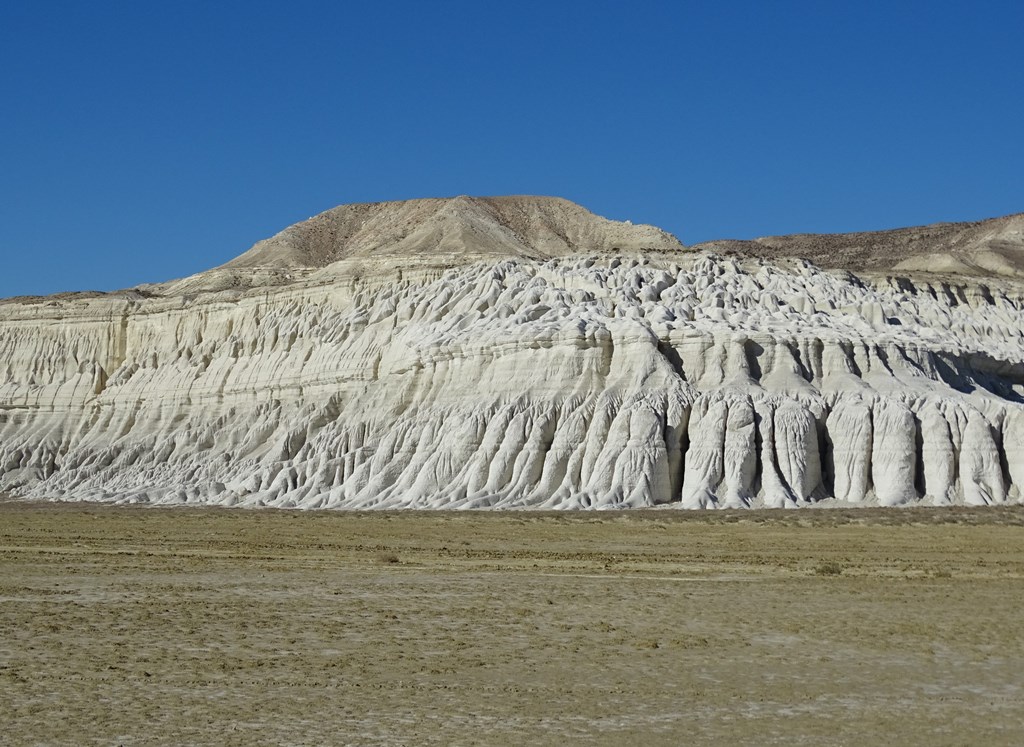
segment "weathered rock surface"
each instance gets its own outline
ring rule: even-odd
[[[1021,278],[1024,274],[1024,213],[977,222],[947,223],[885,231],[838,234],[805,234],[766,237],[748,241],[723,240],[707,242],[693,247],[699,250],[762,258],[803,257],[824,268],[841,268],[856,271],[938,272],[983,276],[999,275]]]
[[[343,508],[624,507],[673,504],[688,508],[836,504],[877,505],[1019,502],[1024,488],[1024,287],[1016,280],[823,271],[801,259],[725,258],[690,252],[660,229],[606,221],[566,201],[543,198],[455,199],[340,207],[268,239],[226,266],[194,277],[122,293],[0,302],[0,491],[51,499]]]

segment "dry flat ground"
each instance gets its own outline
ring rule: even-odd
[[[0,741],[9,744],[356,744],[360,745],[681,744],[1023,744],[1024,732],[1024,509],[680,513],[300,513],[269,511],[122,508],[0,502]]]

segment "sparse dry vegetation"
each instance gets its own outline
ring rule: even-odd
[[[477,513],[341,513],[131,508],[0,503],[0,715],[7,744],[605,744],[1012,744],[1024,741],[1022,599],[1024,514],[1019,508],[769,512]]]
[[[815,569],[815,573],[818,575],[831,576],[841,575],[843,571],[842,565],[834,561],[828,561],[819,564]]]

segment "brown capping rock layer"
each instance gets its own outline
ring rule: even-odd
[[[274,236],[255,244],[250,250],[224,265],[223,269],[259,268],[319,268],[340,260],[376,257],[425,257],[453,254],[481,257],[517,257],[544,259],[582,252],[627,251],[679,252],[685,249],[676,237],[654,226],[607,220],[572,202],[561,198],[528,196],[486,197],[458,197],[341,205],[289,227]]]
[[[800,257],[826,269],[842,269],[857,272],[923,272],[1018,277],[1024,274],[1024,212],[1012,215],[975,222],[943,223],[883,231],[836,234],[799,234],[765,237],[752,240],[716,240],[693,245],[692,250],[733,256],[762,258],[772,260],[786,257]]]

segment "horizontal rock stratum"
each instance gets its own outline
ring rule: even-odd
[[[533,197],[459,198],[341,206],[287,229],[219,268],[189,278],[113,293],[13,299],[0,303],[0,492],[47,499],[323,508],[550,508],[803,506],[818,503],[878,505],[1021,502],[1024,491],[1024,237],[1022,216],[873,234],[719,242],[688,249],[660,228],[605,220],[566,200]]]

